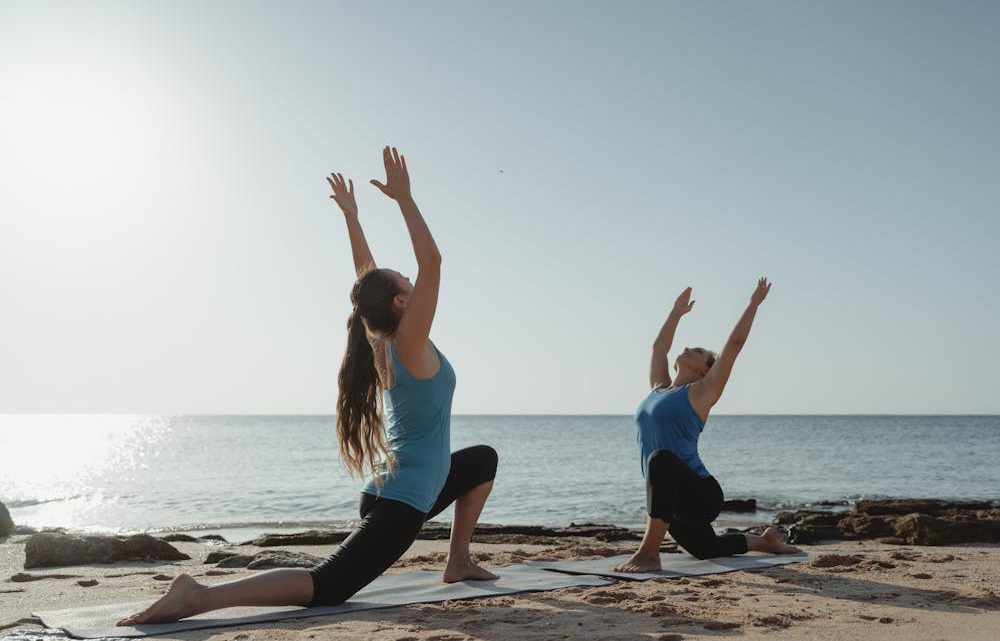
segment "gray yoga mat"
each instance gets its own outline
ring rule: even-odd
[[[137,637],[199,629],[241,625],[290,619],[332,615],[364,610],[386,608],[403,605],[548,590],[574,586],[600,586],[612,583],[603,577],[558,573],[527,565],[515,565],[494,570],[499,580],[443,584],[440,571],[420,571],[381,576],[342,605],[310,608],[286,607],[256,608],[231,608],[207,613],[172,623],[143,625],[132,627],[116,627],[115,622],[145,607],[150,601],[75,608],[34,613],[47,627],[62,629],[74,638]]]
[[[621,579],[641,581],[661,577],[677,577],[696,576],[729,572],[739,570],[752,570],[805,561],[809,558],[807,553],[792,555],[751,554],[702,560],[686,554],[660,554],[662,570],[658,572],[632,574],[612,571],[612,568],[627,561],[631,555],[624,555],[592,560],[557,562],[533,561],[527,565],[548,570],[580,575],[591,575]]]

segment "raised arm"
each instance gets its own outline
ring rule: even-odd
[[[758,307],[765,299],[772,285],[764,278],[760,278],[749,304],[734,328],[719,357],[704,378],[691,386],[690,395],[692,403],[701,416],[707,416],[708,411],[717,403],[722,394],[727,383],[736,359],[746,342]]]
[[[357,276],[358,277],[377,267],[359,221],[357,204],[355,199],[353,181],[349,179],[346,183],[342,174],[332,173],[327,179],[334,193],[329,197],[339,205],[345,217]]]
[[[680,318],[692,309],[695,301],[689,299],[693,290],[688,286],[677,298],[667,318],[653,343],[649,374],[649,383],[651,388],[670,385],[672,381],[669,372],[669,362],[668,355]]]
[[[386,185],[374,179],[370,182],[385,194],[397,201],[410,235],[418,267],[417,277],[404,314],[397,331],[396,350],[401,360],[410,372],[417,376],[434,375],[439,365],[436,352],[430,348],[429,336],[437,305],[440,280],[441,255],[430,231],[411,195],[409,179],[405,158],[399,155],[395,148],[386,147],[382,153],[387,176]]]

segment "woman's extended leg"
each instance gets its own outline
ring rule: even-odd
[[[427,519],[434,517],[454,502],[455,506],[448,560],[444,575],[444,582],[449,583],[466,580],[492,580],[498,577],[476,564],[472,560],[469,550],[472,535],[495,479],[498,457],[495,449],[484,445],[479,445],[452,452],[450,473],[436,503],[428,514]]]
[[[118,622],[118,626],[131,626],[146,623],[170,622],[217,609],[238,606],[308,605],[313,597],[313,582],[307,569],[277,569],[234,581],[211,586],[200,584],[186,574],[181,574],[173,580],[166,594],[146,609]]]
[[[166,594],[144,611],[120,621],[118,625],[137,625],[143,623],[167,622],[222,608],[238,606],[314,605],[335,605],[343,602],[380,575],[400,557],[411,545],[424,521],[423,513],[402,502],[363,494],[361,504],[362,522],[330,557],[312,569],[282,569],[269,571],[233,581],[210,586],[200,584],[186,574],[177,577]]]

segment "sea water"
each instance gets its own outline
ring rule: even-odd
[[[253,533],[262,531],[348,524],[356,519],[361,480],[352,478],[340,464],[332,416],[104,416],[0,416],[0,498],[18,524],[104,532],[194,530]],[[1000,416],[711,416],[699,444],[702,458],[730,498],[757,498],[762,519],[775,510],[823,503],[846,504],[859,498],[921,497],[1000,500]],[[573,522],[603,522],[633,527],[643,524],[645,498],[632,419],[628,416],[453,416],[452,449],[485,442],[501,454],[497,481],[481,520],[489,523],[563,525]],[[450,520],[450,510],[438,519]]]

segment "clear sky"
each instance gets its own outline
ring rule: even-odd
[[[390,142],[407,154],[415,195],[443,253],[443,286],[433,337],[458,370],[457,413],[631,413],[645,392],[649,346],[678,291],[692,284],[697,305],[683,321],[674,346],[721,347],[761,274],[775,282],[717,411],[728,413],[998,413],[1000,276],[995,246],[1000,234],[1000,4],[992,2],[322,2],[6,2],[0,13],[0,412],[333,413],[353,272],[343,220],[322,177],[335,169],[356,180],[363,223],[379,264],[414,275],[415,263],[398,209],[366,181],[383,177],[379,149]]]

